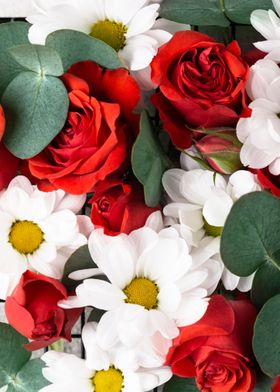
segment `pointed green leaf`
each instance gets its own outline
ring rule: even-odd
[[[253,347],[256,358],[263,372],[270,377],[277,377],[280,373],[280,327],[279,329],[280,321],[280,295],[278,294],[272,298],[264,305],[259,314],[255,323],[254,330]]]
[[[4,136],[4,144],[13,155],[23,159],[29,158],[41,152],[54,138],[60,132],[64,125],[67,117],[69,101],[67,92],[62,82],[58,79],[52,76],[40,75],[34,72],[22,72],[9,84],[4,93],[2,99],[2,105],[5,112],[7,123],[6,130]]]
[[[173,376],[170,381],[165,384],[163,390],[163,392],[198,392],[198,389],[194,378],[183,378],[175,376]]]
[[[202,26],[204,25],[208,26],[212,25],[217,26],[222,26],[226,27],[229,26],[229,21],[224,14],[221,4],[220,0],[163,0],[160,10],[160,15],[165,18],[169,19],[176,22],[185,23]]]
[[[117,52],[111,47],[102,41],[94,38],[82,32],[71,30],[58,30],[48,36],[46,41],[46,45],[56,50],[61,57],[65,72],[73,64],[79,62],[89,60],[93,61],[104,67],[111,69],[119,68],[123,66],[119,59]]]
[[[161,182],[163,173],[168,169],[170,165],[168,157],[166,156],[156,135],[151,121],[146,111],[144,111],[141,116],[140,127],[140,132],[134,145],[132,151],[132,168],[135,175],[140,182],[144,187],[145,202],[150,207],[155,207],[160,201],[162,193],[162,184]]]

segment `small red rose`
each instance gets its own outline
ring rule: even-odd
[[[185,149],[191,146],[193,134],[190,129],[226,126],[235,126],[240,116],[250,115],[246,102],[245,84],[249,75],[249,65],[242,59],[240,49],[236,41],[231,42],[227,47],[206,35],[192,31],[183,31],[175,34],[171,40],[160,48],[152,63],[152,81],[159,86],[160,92],[152,96],[152,101],[158,109],[165,128],[175,146]]]
[[[22,276],[21,280],[14,290],[11,296],[8,297],[5,304],[5,311],[9,324],[24,336],[33,341],[24,346],[29,351],[36,350],[49,345],[62,338],[71,341],[71,330],[81,314],[82,309],[76,309],[64,310],[58,306],[58,301],[67,298],[67,290],[58,280],[34,273],[30,271],[26,271]]]
[[[127,183],[121,180],[116,179],[114,180],[106,180],[99,183],[95,189],[94,195],[89,202],[92,206],[91,213],[91,219],[95,227],[103,227],[105,235],[117,235],[120,233],[124,233],[128,234],[132,231],[145,225],[146,220],[151,213],[159,209],[157,208],[151,208],[145,205],[143,191],[140,185],[136,181],[132,183]]]
[[[122,174],[129,164],[131,146],[138,131],[139,117],[132,113],[140,98],[140,91],[136,83],[129,74],[127,70],[122,69],[112,70],[103,70],[95,62],[87,61],[72,66],[62,79],[69,93],[70,107],[66,124],[64,128],[54,140],[39,154],[29,160],[29,168],[32,175],[40,180],[38,185],[41,190],[47,191],[60,188],[67,192],[74,194],[80,194],[93,191],[98,182],[102,181],[112,174]]]
[[[2,139],[4,132],[6,124],[4,112],[2,107],[0,104],[0,140]]]
[[[253,335],[253,328],[256,317],[256,308],[247,300],[228,301],[222,296],[216,295],[211,298],[207,311],[201,320],[194,324],[187,327],[180,328],[180,334],[175,340],[168,354],[166,364],[171,365],[172,372],[179,376],[188,378],[195,377],[199,390],[205,392],[252,392],[254,388],[256,376],[253,366],[252,339]]]

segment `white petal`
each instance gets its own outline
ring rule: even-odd
[[[178,169],[172,169],[165,172],[162,179],[163,186],[168,195],[171,199],[172,201],[177,202],[186,202],[186,200],[182,194],[181,191],[181,183],[183,179],[184,174],[184,170]]]
[[[225,192],[221,191],[221,192],[217,193],[208,199],[205,204],[203,208],[203,215],[208,224],[214,226],[219,227],[223,227],[233,204],[231,197]]]
[[[147,31],[153,26],[158,15],[159,4],[153,4],[148,6],[144,7],[136,13],[134,17],[131,20],[128,25],[127,37],[129,38],[136,35],[141,34]]]
[[[152,310],[149,311],[149,313],[150,319],[156,330],[160,332],[165,339],[174,339],[179,333],[179,331],[174,321],[175,320],[173,320],[163,313],[157,310]]]
[[[99,345],[97,338],[97,323],[90,322],[86,324],[83,328],[82,333],[82,337],[83,343],[85,347],[86,353],[86,364],[89,369],[101,370],[103,369],[105,370],[109,368],[110,364],[110,360],[109,353],[103,350]]]
[[[180,303],[181,299],[181,295],[180,291],[176,285],[174,284],[169,284],[162,286],[158,295],[159,307],[163,312],[174,312],[178,307]]]

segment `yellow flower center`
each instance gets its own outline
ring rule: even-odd
[[[123,379],[124,381],[123,375],[121,371],[111,366],[108,370],[104,370],[98,371],[95,374],[92,379],[92,384],[94,388],[93,391],[96,392],[121,392],[123,387]]]
[[[210,225],[204,218],[204,229],[205,231],[208,236],[216,237],[221,236],[223,228],[224,227],[214,226]]]
[[[107,19],[102,21],[99,21],[93,25],[90,34],[93,37],[103,41],[114,49],[118,52],[119,50],[123,49],[126,43],[126,37],[127,27],[121,23],[118,23]]]
[[[25,255],[33,253],[34,251],[38,249],[44,240],[44,235],[42,231],[39,226],[35,223],[31,221],[23,220],[25,221],[17,221],[12,225],[11,230],[9,234],[9,241],[15,250],[16,250],[20,253]]]
[[[148,279],[144,278],[134,278],[131,282],[123,291],[128,298],[124,301],[128,303],[140,305],[144,307],[148,310],[157,308],[158,303],[158,299],[157,299],[159,291],[157,285],[152,281]]]

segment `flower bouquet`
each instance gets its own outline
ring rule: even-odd
[[[280,163],[280,0],[154,0],[34,0],[26,20],[0,24],[0,297],[4,305],[6,322],[0,323],[0,392],[147,392],[153,390],[168,392],[280,392]],[[76,324],[81,319],[83,323],[81,334],[83,348],[81,358],[71,350],[71,338],[79,335]],[[247,26],[246,48],[240,50],[236,24]]]

